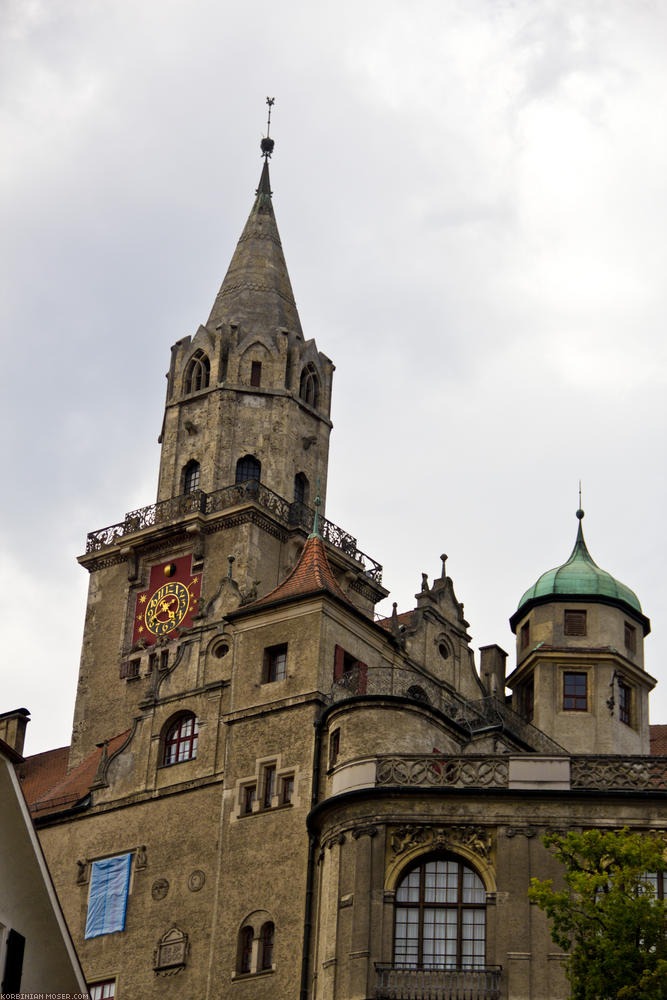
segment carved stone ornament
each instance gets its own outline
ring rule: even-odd
[[[204,871],[200,869],[197,869],[192,871],[188,879],[188,889],[192,892],[197,892],[201,890],[204,885],[206,880],[206,876]]]
[[[491,848],[491,834],[482,827],[470,826],[452,826],[442,827],[414,825],[407,825],[394,830],[391,839],[392,856],[396,857],[418,847],[454,850],[458,847],[465,847],[484,859],[489,860]]]
[[[353,838],[356,840],[363,836],[367,836],[371,838],[377,835],[377,827],[370,825],[368,826],[358,827],[353,830],[352,833]]]
[[[151,895],[154,900],[159,900],[163,899],[167,896],[169,889],[169,883],[167,879],[161,878],[154,881],[151,890]]]
[[[345,834],[341,832],[328,838],[324,845],[330,850],[337,845],[342,846],[345,842]]]
[[[88,880],[88,866],[87,861],[77,860],[76,865],[77,863],[77,884],[86,884]]]
[[[157,947],[154,951],[153,964],[155,974],[163,976],[178,974],[185,966],[189,947],[187,935],[175,925],[161,937]]]
[[[537,833],[537,829],[534,827],[529,825],[527,826],[512,827],[510,826],[506,827],[505,831],[505,835],[509,838],[519,835],[529,838],[534,837]]]
[[[147,867],[147,855],[146,846],[142,845],[137,849],[136,856],[136,862],[135,866],[137,870],[144,869]]]

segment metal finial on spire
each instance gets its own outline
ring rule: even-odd
[[[267,97],[266,102],[268,106],[268,111],[267,130],[266,137],[262,138],[261,145],[262,156],[267,160],[271,157],[275,143],[270,137],[271,112],[272,108],[275,103],[275,98]]]
[[[315,508],[315,512],[312,532],[309,536],[309,538],[322,538],[319,529],[319,508],[321,504],[320,489],[320,482],[318,478],[316,482],[317,494],[314,504]]]
[[[582,493],[581,480],[579,480],[579,505],[578,509],[576,513],[577,518],[581,521],[584,516],[584,512],[582,508]]]

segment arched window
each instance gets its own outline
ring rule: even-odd
[[[451,855],[424,858],[403,876],[397,887],[395,901],[394,948],[394,964],[412,968],[468,969],[485,966],[486,891],[481,877],[461,859]]]
[[[307,504],[309,499],[309,482],[305,474],[300,472],[295,476],[294,485],[294,502],[297,503]]]
[[[303,369],[301,375],[299,392],[300,398],[310,405],[316,408],[319,403],[320,386],[317,371],[313,363],[309,363]]]
[[[165,737],[163,759],[163,765],[171,765],[196,758],[198,741],[198,721],[195,715],[191,713],[186,713],[179,716],[168,728]]]
[[[271,969],[273,965],[274,942],[275,930],[273,922],[266,922],[263,926],[261,932],[261,955],[259,965],[261,970]]]
[[[261,464],[253,455],[247,455],[237,461],[235,482],[238,483],[253,481],[259,482],[261,475]]]
[[[197,461],[192,460],[184,467],[183,478],[183,491],[185,494],[194,492],[200,488],[200,466]]]
[[[208,387],[210,378],[210,362],[206,354],[201,350],[197,350],[192,356],[186,368],[184,380],[184,391],[186,395]]]
[[[241,929],[239,940],[239,947],[238,970],[240,974],[249,974],[252,970],[252,954],[254,935],[254,929],[250,926],[246,926]]]

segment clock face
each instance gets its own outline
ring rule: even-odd
[[[173,638],[178,634],[176,629],[190,627],[199,605],[201,585],[201,576],[191,574],[192,556],[186,555],[151,567],[148,588],[137,596],[134,615],[133,636],[133,644],[141,640],[146,645],[152,645],[159,638]]]
[[[187,615],[190,602],[190,594],[186,586],[179,582],[164,584],[156,590],[148,602],[144,616],[147,629],[155,636],[165,635],[180,625]]]

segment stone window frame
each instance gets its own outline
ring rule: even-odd
[[[392,944],[392,963],[405,968],[441,968],[472,970],[486,968],[487,924],[488,895],[482,874],[466,858],[451,851],[433,851],[420,855],[402,870],[395,885]],[[456,964],[425,962],[424,948],[426,921],[424,911],[438,909],[456,912]],[[459,868],[456,874],[456,901],[430,900],[426,899],[427,881],[427,867],[434,862],[455,862]],[[479,961],[464,964],[462,955],[464,919],[463,911],[484,911],[484,953]],[[400,910],[418,911],[417,955],[415,960],[397,957],[397,917]],[[483,901],[472,902],[464,899],[464,884],[466,871],[475,876],[480,885],[475,887],[483,896]],[[399,894],[404,884],[414,872],[419,872],[416,900],[401,899]],[[445,925],[433,923],[433,929]],[[433,937],[434,943],[439,938]]]
[[[633,723],[633,687],[622,677],[617,677],[618,693],[618,698],[619,720],[632,728]]]
[[[275,957],[276,924],[271,913],[265,910],[258,910],[248,915],[241,924],[237,937],[237,945],[236,968],[232,975],[233,979],[247,978],[270,974],[276,970]]]
[[[261,387],[262,375],[262,362],[258,360],[251,360],[250,385],[253,387]]]
[[[528,648],[530,641],[530,621],[528,620],[522,624],[520,631],[520,650],[523,651]]]
[[[199,745],[200,721],[197,715],[190,710],[183,710],[169,717],[163,727],[160,742],[160,767],[170,767],[196,759]],[[181,732],[185,723],[193,721],[192,732]],[[176,759],[168,759],[170,748],[176,748]],[[182,747],[187,756],[180,756]]]
[[[115,1000],[116,994],[116,978],[102,980],[88,984],[90,996],[90,1000]]]
[[[287,668],[288,642],[283,642],[264,648],[262,671],[262,684],[276,683],[287,678]]]
[[[567,669],[562,671],[562,710],[569,712],[589,712],[589,694],[588,671],[580,670]],[[578,690],[576,682],[570,682],[571,678],[584,678],[584,692],[583,694]],[[566,705],[566,700],[570,700],[574,702],[570,705]]]
[[[637,632],[636,627],[625,620],[624,625],[624,643],[626,651],[630,653],[633,656],[637,653]]]
[[[235,795],[236,807],[232,820],[266,813],[297,804],[297,772],[293,766],[283,766],[281,754],[276,754],[256,759],[254,774],[245,776],[237,781]],[[267,799],[267,783],[270,779],[270,801]]]
[[[200,490],[201,486],[201,467],[199,462],[195,459],[190,459],[183,468],[182,479],[182,486],[181,490],[182,494],[189,494]]]
[[[237,461],[235,469],[235,484],[261,482],[261,461],[254,455],[249,453],[240,457]]]
[[[300,377],[299,388],[299,398],[309,406],[317,410],[319,405],[321,390],[321,380],[317,369],[313,362],[308,362],[302,369]]]

